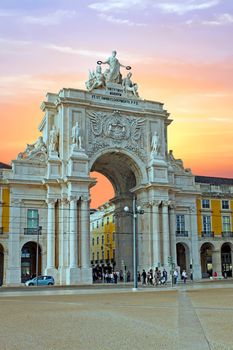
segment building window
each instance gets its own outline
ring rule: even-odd
[[[27,214],[27,228],[31,229],[35,229],[39,227],[39,215],[38,210],[32,209],[28,209]]]
[[[104,235],[102,235],[102,245],[104,245]]]
[[[180,233],[180,232],[184,232],[185,230],[185,216],[183,215],[176,215],[176,231]]]
[[[97,219],[97,228],[99,228],[99,223]]]
[[[111,251],[107,250],[107,258],[109,261],[110,257],[110,252]]]
[[[102,218],[101,222],[102,228],[104,225],[104,218]]]
[[[203,199],[202,202],[202,208],[205,209],[209,209],[210,207],[210,200],[208,199]]]
[[[97,259],[99,262],[99,252],[97,252]]]
[[[115,249],[113,249],[113,258],[115,261]]]
[[[211,232],[211,217],[209,216],[203,216],[203,231],[206,232]]]
[[[92,239],[92,244],[94,247],[94,241],[95,241],[93,237]]]
[[[222,209],[229,209],[229,201],[227,200],[222,200]]]
[[[95,255],[93,251],[92,255],[92,259],[94,262],[94,259]]]
[[[102,260],[104,260],[104,251],[102,251]]]
[[[231,227],[230,216],[223,216],[222,219],[223,232],[229,232],[231,231]]]
[[[99,237],[97,237],[97,246],[99,243]]]
[[[107,217],[107,226],[109,223],[109,217]]]

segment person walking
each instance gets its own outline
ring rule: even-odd
[[[176,269],[173,274],[174,282],[174,284],[177,284],[178,280],[178,270]]]
[[[185,270],[184,269],[182,273],[182,278],[185,285],[187,278],[187,274]]]
[[[142,276],[142,285],[146,285],[146,279],[147,275],[145,269],[143,269]]]

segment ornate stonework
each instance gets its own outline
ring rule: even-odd
[[[92,153],[100,149],[108,147],[113,147],[127,149],[137,154],[142,159],[144,159],[143,148],[144,150],[144,119],[135,118],[126,116],[123,117],[118,111],[114,111],[112,114],[101,112],[93,112],[89,113],[89,128],[90,132],[88,132],[89,138],[88,142],[89,146],[88,151]]]

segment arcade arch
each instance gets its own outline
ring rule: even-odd
[[[25,243],[22,248],[21,251],[21,282],[25,282],[27,280],[32,277],[35,277],[36,273],[36,269],[37,259],[36,254],[37,256],[37,243],[32,241],[28,241],[30,242]],[[42,274],[41,273],[41,248],[39,244],[38,249],[38,275]]]
[[[180,268],[181,273],[184,270],[189,271],[190,267],[190,252],[189,248],[185,243],[181,242],[180,242],[176,244],[177,260],[177,264]]]
[[[213,272],[213,266],[212,257],[214,249],[214,247],[211,243],[207,242],[203,244],[200,249],[201,263],[201,267],[202,277],[205,278],[212,276]]]
[[[228,242],[225,242],[221,247],[221,258],[222,272],[223,274],[226,273],[227,277],[232,277],[232,244]]]

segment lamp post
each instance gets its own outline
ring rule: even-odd
[[[133,207],[131,212],[128,206],[124,207],[124,211],[129,214],[132,215],[133,219],[133,272],[134,280],[133,291],[137,291],[138,286],[137,275],[137,218],[138,214],[144,214],[144,210],[142,210],[140,206],[136,206],[136,198],[134,195],[133,200]]]
[[[36,284],[38,287],[38,280],[39,264],[39,235],[41,234],[42,226],[38,226],[37,229],[37,238],[36,253]]]

